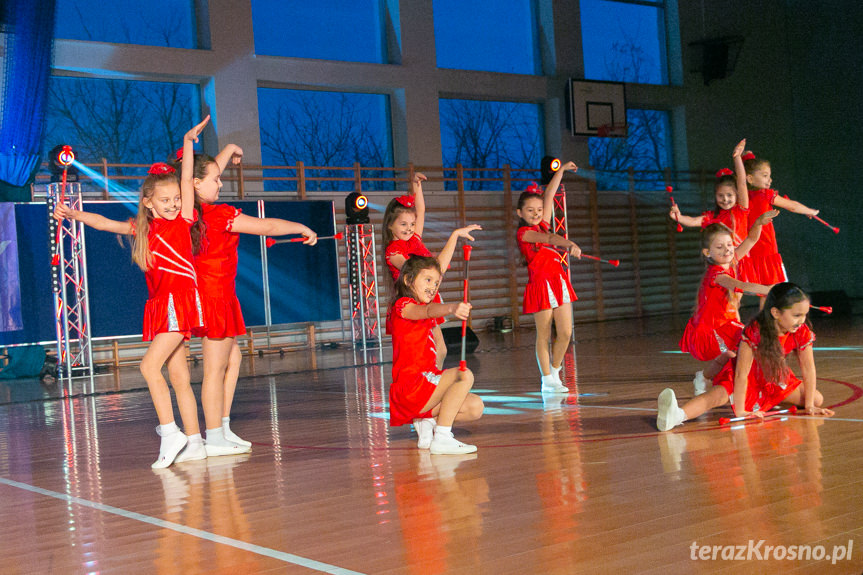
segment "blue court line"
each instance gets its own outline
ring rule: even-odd
[[[157,518],[99,503],[62,493],[51,491],[5,478],[0,477],[0,483],[67,502],[102,511],[174,531],[254,553],[321,572],[337,575],[364,575],[361,573],[265,547],[249,543]]]

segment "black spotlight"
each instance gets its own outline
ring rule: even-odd
[[[549,183],[555,172],[557,172],[560,168],[561,164],[560,160],[551,156],[544,156],[541,161],[541,183],[544,187]]]
[[[50,182],[58,182],[62,181],[63,172],[66,171],[66,182],[74,182],[78,181],[78,170],[73,164],[75,156],[71,146],[67,145],[57,145],[49,152],[49,166],[51,174]]]
[[[370,222],[368,200],[362,193],[354,191],[347,196],[345,202],[345,211],[348,225],[355,224],[364,224]]]

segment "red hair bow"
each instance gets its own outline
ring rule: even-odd
[[[741,156],[741,159],[745,161],[748,160],[754,160],[756,157],[754,153],[750,151]]]
[[[730,176],[734,174],[734,173],[731,169],[727,168],[722,168],[716,173],[716,177],[719,178],[726,176]]]
[[[175,173],[176,169],[167,164],[162,162],[158,162],[160,163],[155,163],[149,168],[148,173],[150,175],[158,175]]]
[[[396,198],[395,199],[398,203],[404,207],[409,208],[414,208],[414,197],[409,195],[403,195]]]
[[[540,187],[536,182],[531,182],[531,184],[527,186],[525,190],[526,192],[534,194],[543,194],[543,190]]]
[[[183,157],[183,149],[182,147],[178,149],[175,154],[176,158],[176,161],[181,161]]]

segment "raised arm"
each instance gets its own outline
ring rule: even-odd
[[[704,216],[700,216],[694,217],[690,216],[686,216],[681,213],[678,204],[673,204],[669,213],[669,217],[673,220],[678,222],[685,227],[691,227],[698,228],[702,227]]]
[[[210,116],[208,114],[204,120],[186,133],[184,137],[183,148],[183,157],[181,165],[180,190],[181,190],[181,217],[187,220],[191,220],[193,215],[194,207],[195,190],[194,185],[194,151],[193,147],[201,132],[210,120]]]
[[[737,204],[744,209],[748,209],[749,205],[749,196],[745,170],[742,158],[745,148],[746,140],[742,139],[733,150],[733,158],[736,180],[736,186]]]
[[[456,318],[467,321],[472,307],[470,303],[460,302],[456,303],[432,303],[424,305],[409,303],[405,306],[402,314],[404,318],[415,321],[431,318],[438,318],[453,314]]]
[[[471,241],[475,241],[470,232],[483,229],[479,225],[473,224],[466,227],[457,229],[453,231],[443,248],[436,258],[443,274],[448,269],[458,243],[458,238],[464,238]],[[400,270],[400,265],[398,266]]]
[[[240,147],[234,144],[229,144],[224,147],[214,159],[219,168],[220,173],[224,171],[230,161],[234,164],[238,164],[242,161],[243,151]]]
[[[790,199],[786,197],[777,195],[773,200],[772,205],[789,211],[811,217],[817,215],[821,211],[811,208],[810,208],[799,202]]]
[[[427,177],[423,174],[418,172],[414,174],[411,184],[412,188],[412,193],[414,197],[414,203],[416,214],[416,218],[414,230],[416,235],[421,236],[424,228],[424,224],[425,206],[422,186],[422,182],[427,180]]]
[[[735,248],[735,255],[738,260],[744,257],[758,241],[760,237],[762,226],[770,222],[779,214],[779,210],[769,210],[761,215],[750,228],[748,235],[741,244]]]
[[[112,233],[124,235],[133,235],[133,226],[131,221],[119,221],[110,219],[98,214],[82,211],[73,210],[65,205],[58,205],[55,209],[53,216],[58,222],[65,218],[80,221],[86,225],[95,229]]]
[[[259,218],[253,217],[243,214],[239,214],[234,220],[231,229],[233,232],[264,236],[274,236],[294,234],[304,235],[306,239],[303,243],[309,245],[314,245],[317,241],[316,233],[306,226],[299,223],[276,218]]]
[[[578,169],[574,162],[568,161],[559,168],[554,174],[545,189],[543,196],[543,219],[546,223],[550,224],[554,211],[554,198],[561,183],[565,171],[570,170],[574,172]]]

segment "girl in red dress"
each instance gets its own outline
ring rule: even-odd
[[[193,332],[202,339],[202,350],[204,369],[201,396],[206,425],[206,448],[208,456],[226,455],[250,451],[251,443],[237,436],[230,428],[230,412],[238,378],[241,356],[235,337],[245,334],[246,330],[235,286],[238,261],[239,233],[267,236],[298,234],[304,236],[306,245],[314,245],[317,240],[316,233],[303,224],[275,218],[258,218],[242,214],[240,210],[230,205],[216,203],[222,184],[220,177],[229,161],[240,163],[243,153],[240,147],[230,143],[215,158],[205,155],[195,155],[193,175],[196,203],[202,216],[192,228],[191,233],[206,326]]]
[[[517,212],[520,219],[517,234],[517,243],[527,265],[529,277],[523,297],[523,313],[533,313],[536,326],[536,355],[541,375],[542,392],[566,393],[570,391],[562,382],[559,374],[572,332],[572,310],[571,303],[577,299],[569,278],[561,263],[561,256],[552,246],[562,247],[575,257],[580,258],[582,250],[573,242],[550,231],[554,198],[565,170],[577,171],[577,166],[571,161],[565,164],[554,174],[543,192],[534,184],[522,193],[518,199]],[[553,343],[551,358],[549,352],[552,319],[556,327],[556,338]]]
[[[474,421],[481,417],[485,405],[477,395],[470,393],[474,380],[472,371],[450,368],[442,371],[437,365],[436,343],[433,333],[438,319],[450,314],[461,320],[467,320],[472,306],[463,302],[447,304],[434,302],[441,280],[440,266],[436,258],[424,256],[411,256],[403,265],[396,284],[393,302],[388,312],[388,320],[392,329],[393,356],[392,383],[390,387],[390,425],[395,426],[413,423],[419,437],[417,446],[421,449],[430,449],[432,454],[462,454],[476,452],[476,446],[465,444],[454,439],[451,429],[453,422]]]
[[[427,178],[423,173],[415,173],[412,182],[412,195],[404,195],[390,201],[385,210],[382,227],[383,243],[385,247],[385,259],[394,283],[397,282],[401,269],[407,259],[414,255],[430,257],[431,253],[422,242],[425,208],[422,184]],[[474,241],[471,232],[482,229],[476,224],[454,230],[441,251],[436,258],[442,270],[447,270],[460,237]],[[446,346],[439,326],[446,320],[442,317],[437,320],[433,333],[438,354],[437,367],[441,368],[446,355]],[[435,303],[442,303],[439,292],[435,297]],[[387,321],[386,333],[391,333],[391,325]]]
[[[699,217],[686,216],[681,213],[679,208],[676,204],[672,206],[669,214],[672,219],[687,227],[696,227],[702,229],[713,223],[722,223],[732,231],[732,237],[735,246],[740,245],[747,237],[749,230],[749,200],[743,166],[742,156],[746,141],[742,140],[734,149],[733,154],[735,165],[739,167],[736,177],[734,171],[724,168],[717,172],[714,186],[715,198],[715,206],[713,210],[704,211]]]
[[[748,190],[750,211],[749,218],[753,220],[774,207],[781,208],[811,217],[818,214],[819,210],[812,209],[800,203],[778,195],[777,191],[770,188],[772,181],[771,167],[768,161],[762,158],[757,158],[750,152],[746,152],[741,167],[735,166],[738,171],[744,169]],[[763,284],[772,284],[787,281],[787,276],[778,247],[774,228],[771,222],[763,228],[760,240],[753,247],[746,261],[742,263],[741,273],[750,281]]]
[[[184,341],[190,338],[192,330],[202,327],[204,322],[193,259],[190,229],[197,217],[194,207],[194,186],[192,180],[192,146],[209,120],[208,116],[184,136],[184,150],[189,160],[183,163],[179,182],[174,168],[162,163],[153,165],[143,183],[136,220],[123,222],[108,219],[96,214],[72,210],[62,205],[55,210],[55,217],[76,219],[91,227],[117,234],[134,235],[133,259],[145,273],[149,295],[144,312],[143,340],[151,342],[139,368],[146,381],[160,422],[157,431],[161,438],[160,453],[152,468],[165,468],[175,461],[207,458],[200,432],[195,397],[192,391]],[[186,434],[175,424],[170,390],[160,371],[166,363]]]
[[[702,234],[702,255],[707,265],[698,293],[694,312],[687,324],[679,345],[681,350],[692,355],[698,360],[711,362],[704,370],[697,372],[694,380],[695,396],[706,392],[706,380],[712,380],[729,358],[734,356],[743,327],[738,310],[741,292],[766,294],[771,287],[742,281],[736,275],[736,264],[751,248],[758,239],[762,226],[777,215],[779,211],[773,210],[762,215],[748,233],[747,239],[735,247],[732,231],[721,223],[714,223],[707,226]]]
[[[762,419],[771,408],[783,402],[803,407],[808,415],[832,416],[834,412],[822,406],[824,397],[816,388],[816,375],[812,345],[816,337],[806,322],[810,304],[808,296],[797,286],[788,281],[772,286],[766,297],[763,308],[744,330],[736,358],[726,364],[714,379],[712,391],[688,401],[681,409],[678,405],[672,389],[666,389],[659,395],[657,425],[660,431],[666,431],[713,408],[726,404],[730,399],[735,416],[749,416]],[[792,352],[796,352],[802,375],[802,382],[787,366],[785,357]]]

